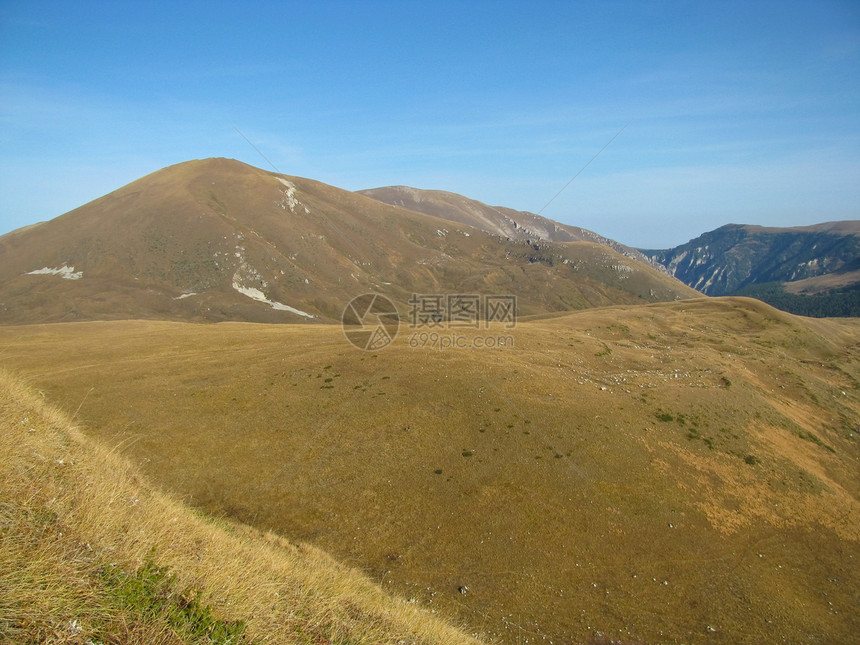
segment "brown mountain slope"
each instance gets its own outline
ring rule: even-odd
[[[506,238],[529,241],[569,242],[580,241],[593,242],[610,248],[630,258],[650,264],[650,260],[638,250],[624,245],[586,229],[560,223],[533,213],[489,205],[457,194],[443,191],[418,189],[406,186],[392,186],[363,190],[357,192],[386,203],[468,225],[483,231]],[[652,263],[661,270],[663,265]]]
[[[190,324],[138,321],[0,327],[0,364],[16,371],[74,416],[88,434],[127,454],[155,482],[201,508],[317,545],[344,561],[359,566],[388,590],[507,643],[851,643],[860,631],[857,608],[860,567],[860,320],[810,320],[785,314],[753,300],[723,298],[581,311],[518,323],[506,348],[433,351],[405,329],[388,348],[375,353],[354,350],[335,325]],[[486,332],[459,331],[470,338]]]
[[[276,175],[233,160],[209,159],[183,163],[160,170],[56,219],[0,237],[0,323],[10,323],[129,318],[163,318],[181,320],[240,320],[264,322],[336,321],[348,300],[368,290],[387,294],[405,308],[411,293],[514,293],[524,314],[612,304],[670,300],[697,295],[693,290],[606,247],[584,242],[573,244],[529,244],[518,241],[504,241],[471,228],[391,206],[308,179]]]

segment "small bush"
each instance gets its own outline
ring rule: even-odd
[[[132,574],[128,574],[117,566],[104,566],[101,571],[102,582],[123,608],[140,616],[165,620],[177,633],[193,639],[200,638],[212,643],[225,645],[242,642],[244,638],[245,626],[242,621],[225,621],[214,618],[209,607],[200,604],[196,590],[190,589],[180,593],[172,588],[168,570],[148,560],[142,567]]]

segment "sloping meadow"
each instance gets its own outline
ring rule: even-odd
[[[369,353],[350,346],[339,327],[322,325],[193,324],[137,321],[0,328],[3,363],[23,375],[70,414],[86,435],[124,455],[148,478],[203,512],[321,548],[407,601],[469,626],[467,630],[514,644],[539,639],[556,642],[849,642],[859,631],[856,591],[860,586],[860,451],[859,326],[855,320],[804,320],[746,299],[703,299],[668,304],[604,308],[519,322],[504,345],[472,342],[497,330],[447,330],[467,340],[447,346],[423,344],[406,328],[390,346]]]
[[[46,404],[44,397],[4,371],[0,375],[0,641],[22,643],[117,643],[144,642],[149,644],[278,642],[283,643],[469,643],[474,641],[416,608],[388,596],[362,574],[339,564],[314,547],[292,544],[280,537],[226,520],[214,521],[153,488],[125,458],[81,433],[66,415]]]

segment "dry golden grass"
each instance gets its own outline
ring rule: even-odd
[[[148,486],[136,469],[123,458],[80,433],[67,418],[6,372],[0,374],[0,641],[27,643],[150,643],[215,642],[204,636],[190,637],[149,607],[128,608],[105,580],[106,566],[132,574],[153,562],[170,572],[169,591],[178,605],[187,607],[193,594],[199,607],[210,607],[218,620],[244,622],[247,642],[300,643],[468,643],[474,641],[420,609],[386,595],[363,575],[338,563],[316,548],[291,544],[279,537],[226,521],[212,521]]]
[[[595,635],[635,642],[849,642],[859,629],[855,593],[860,584],[860,435],[860,323],[855,320],[807,320],[743,299],[702,299],[671,304],[609,308],[530,320],[516,326],[514,348],[441,352],[408,347],[409,330],[378,354],[353,349],[337,326],[209,325],[136,321],[0,328],[0,362],[25,378],[75,418],[87,436],[122,453],[151,481],[207,514],[230,518],[299,542],[308,542],[363,572],[386,589],[505,642],[586,642]]]

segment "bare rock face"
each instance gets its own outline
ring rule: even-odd
[[[670,273],[692,287],[710,296],[745,295],[757,297],[772,305],[793,313],[818,316],[860,316],[860,221],[844,221],[790,228],[774,228],[729,224],[672,249],[642,251],[653,260],[665,266]]]

